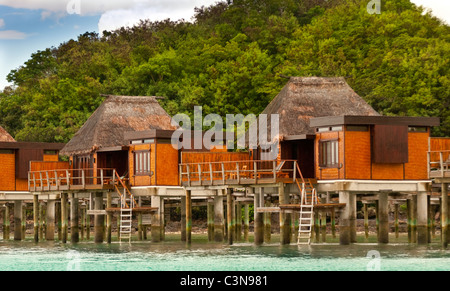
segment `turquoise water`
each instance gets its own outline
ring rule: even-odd
[[[378,270],[385,271],[450,270],[450,250],[443,250],[438,243],[425,247],[403,243],[395,243],[387,245],[379,245],[375,243],[361,243],[345,246],[334,244],[321,244],[306,246],[299,246],[292,244],[288,246],[281,246],[277,243],[255,246],[251,243],[237,243],[231,246],[216,243],[194,242],[189,246],[176,240],[161,243],[139,242],[120,244],[116,242],[109,244],[95,244],[91,242],[81,242],[77,244],[54,242],[41,242],[37,244],[31,241],[18,242],[10,241],[0,241],[0,271],[7,271],[69,271],[73,270],[88,271],[239,271],[343,271],[355,271]]]

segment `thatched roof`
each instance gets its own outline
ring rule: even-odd
[[[314,129],[310,127],[309,120],[315,117],[353,115],[364,116],[378,116],[379,114],[366,102],[357,94],[353,90],[342,77],[292,77],[287,84],[265,109],[262,113],[268,115],[268,125],[269,129],[268,134],[270,134],[270,114],[279,114],[279,118],[280,141],[287,137],[314,134]]]
[[[159,104],[156,97],[130,96],[109,96],[91,116],[63,149],[60,154],[69,156],[89,154],[102,148],[118,147],[127,145],[124,135],[125,132],[136,131],[143,131],[152,129],[171,130],[177,129],[171,125],[171,118]]]
[[[15,142],[14,138],[4,129],[0,126],[0,142]]]

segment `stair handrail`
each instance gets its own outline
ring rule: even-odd
[[[121,177],[120,177],[115,169],[114,170],[114,175],[125,190],[126,192],[124,195],[126,198],[126,193],[130,196],[131,200],[130,198],[131,208],[132,208],[137,204],[132,193],[129,190],[123,182]],[[116,189],[116,190],[122,198],[122,196],[116,184],[114,185]],[[125,205],[128,206],[128,205],[125,199]]]

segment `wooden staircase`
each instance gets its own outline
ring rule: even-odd
[[[119,195],[121,204],[120,211],[120,223],[119,232],[120,236],[119,241],[128,240],[129,244],[131,241],[132,219],[133,209],[136,204],[134,197],[119,175],[115,172],[115,177],[116,183],[114,183],[115,189]]]
[[[300,205],[299,227],[298,234],[297,244],[311,244],[312,227],[314,218],[314,205],[319,203],[317,195],[316,190],[312,184],[316,181],[313,179],[304,179],[300,170],[300,169],[297,163],[297,170],[300,174],[300,178],[296,178],[295,180],[301,194]]]

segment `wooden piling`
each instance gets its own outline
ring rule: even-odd
[[[86,223],[85,225],[86,215],[86,208],[84,207],[82,207],[80,213],[81,211],[80,216],[81,223],[80,228],[80,240],[84,240],[85,238],[85,231]]]
[[[34,240],[35,242],[39,242],[39,202],[38,195],[33,195],[33,215],[34,233]]]
[[[365,239],[368,239],[369,235],[369,228],[368,211],[368,204],[366,203],[363,204],[364,220],[365,237]]]
[[[207,199],[207,217],[208,237],[208,241],[212,242],[214,239],[214,205],[212,200],[211,199]]]
[[[22,240],[25,240],[26,236],[26,225],[27,217],[26,213],[27,203],[23,203],[22,210],[22,219],[21,224]]]
[[[244,241],[247,242],[249,241],[249,206],[250,205],[246,204],[244,206],[244,228],[243,226],[244,232]]]
[[[263,206],[262,201],[263,201],[264,193],[264,188],[262,187],[258,189],[260,191],[255,191],[254,196],[254,241],[255,245],[259,245],[263,244],[264,240],[264,230],[263,213],[260,213],[256,211],[257,208]],[[280,236],[281,238],[281,233]]]
[[[79,199],[75,197],[74,193],[71,194],[70,203],[70,214],[71,234],[71,243],[78,243],[79,241]]]
[[[412,195],[411,200],[411,242],[413,243],[417,243],[417,197],[416,195]]]
[[[67,242],[68,228],[68,223],[67,216],[68,218],[67,203],[67,193],[62,193],[61,196],[61,222],[62,238],[62,242],[65,243]]]
[[[90,239],[91,225],[90,219],[90,215],[87,215],[87,208],[85,212],[86,214],[86,240],[89,240]],[[119,226],[118,231],[120,228]],[[120,231],[119,232],[120,234]]]
[[[109,245],[112,241],[112,212],[108,212],[106,216],[106,240]],[[112,192],[107,192],[106,207],[107,208],[111,208],[112,206]]]
[[[22,240],[22,227],[21,229],[22,223],[22,219],[23,213],[22,209],[23,201],[19,200],[15,200],[17,201],[14,201],[14,240],[18,241]]]
[[[242,241],[242,204],[238,202],[237,204],[236,202],[236,213],[235,217],[236,225],[235,230],[236,228],[236,238],[235,236],[236,241]]]
[[[442,183],[441,186],[441,241],[442,247],[447,248],[448,244],[449,228],[449,207],[448,202],[449,204],[448,193],[448,183]]]
[[[233,244],[235,230],[234,227],[234,219],[233,215],[234,205],[233,197],[231,191],[231,189],[227,189],[227,215],[228,235],[228,244],[231,245]]]
[[[418,192],[417,195],[417,243],[422,245],[427,244],[428,244],[428,212],[427,193],[425,192]]]
[[[95,214],[94,217],[94,233],[95,231],[94,238],[94,242],[97,243],[103,243],[104,237],[104,221],[105,215],[101,214]],[[102,210],[103,208],[103,194],[101,193],[96,193],[95,196],[95,202],[94,204],[95,210]]]
[[[262,215],[264,215],[264,242],[266,243],[270,243],[271,241],[271,223],[272,213],[270,212],[266,212]],[[271,205],[271,203],[268,199],[267,201],[266,199],[265,204],[266,207],[270,207]]]
[[[327,231],[326,227],[327,223],[327,212],[324,210],[320,212],[321,218],[321,240],[324,244],[326,241],[326,235]]]
[[[54,226],[56,221],[56,227],[58,240],[62,241],[62,228],[61,209],[61,203],[55,201],[54,210],[55,208],[54,213],[53,218],[54,216],[54,222],[53,224]],[[46,236],[50,233],[49,229],[47,229]],[[47,216],[47,218],[47,223],[49,220]],[[54,233],[53,235],[53,240],[54,238]],[[50,227],[50,226],[51,225],[47,226]]]
[[[345,203],[346,205],[342,210],[340,215],[339,226],[339,234],[340,232],[339,240],[341,245],[349,245],[351,241],[350,232],[350,220],[352,208],[351,205],[351,196],[350,192],[346,191],[339,191],[339,202],[341,203]]]
[[[162,234],[162,218],[161,211],[163,207],[162,202],[162,198],[159,196],[151,196],[151,206],[159,209],[155,213],[151,214],[151,234],[152,242],[160,242],[162,239],[161,232]],[[141,235],[140,239],[142,240],[142,215],[141,217],[141,222],[140,220],[141,230]],[[186,214],[186,233],[188,232],[187,225],[187,220],[188,218]],[[188,206],[186,202],[186,211],[187,211],[189,206]],[[186,197],[186,201],[187,201],[188,197],[187,195]],[[189,191],[186,191],[186,195],[187,193]]]
[[[192,233],[191,235],[192,229],[192,203],[191,190],[186,190],[186,242],[187,244],[191,244],[192,240]]]
[[[39,206],[39,240],[43,240],[44,238],[44,231],[46,227],[45,214],[44,208],[45,210],[45,205],[44,203],[40,203]]]
[[[223,201],[223,197],[221,194],[221,190],[217,190],[217,194],[214,198],[214,241],[217,242],[222,242],[224,239],[224,214]]]
[[[10,214],[9,203],[6,203],[5,205],[3,223],[3,239],[5,240],[9,240],[10,238]]]
[[[57,204],[55,200],[49,200],[47,201],[46,214],[46,221],[47,227],[46,225],[45,239],[49,241],[54,240],[55,232],[55,223],[56,217],[55,219],[56,210],[56,206]]]
[[[181,222],[180,220],[181,226],[181,241],[186,241],[186,196],[182,196],[181,199],[181,206],[180,210],[181,214]]]
[[[285,244],[290,244],[291,236],[291,214],[280,211],[280,242],[283,246]],[[279,183],[278,186],[279,200],[279,204],[289,204],[290,202],[290,197],[284,187],[284,183]]]
[[[394,205],[394,226],[395,238],[398,238],[399,236],[399,205],[400,204],[396,203]]]
[[[379,195],[378,204],[378,219],[379,223],[378,232],[378,242],[381,243],[387,244],[389,241],[389,219],[388,212],[389,208],[388,201],[388,193],[386,192],[381,192],[377,195]]]

